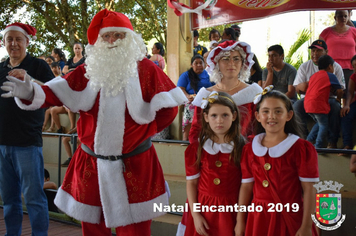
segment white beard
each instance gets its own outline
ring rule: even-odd
[[[112,44],[107,43],[99,36],[95,44],[86,46],[86,72],[85,76],[90,80],[89,83],[94,90],[101,90],[101,93],[104,93],[104,96],[115,96],[122,92],[130,79],[138,79],[137,62],[143,59],[145,55],[145,45],[140,35],[133,32],[126,32],[126,37],[123,39],[118,39]]]

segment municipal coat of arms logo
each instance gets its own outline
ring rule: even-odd
[[[338,229],[344,221],[347,215],[343,215],[341,211],[341,195],[339,192],[343,185],[335,181],[325,181],[314,185],[317,190],[316,199],[316,215],[312,214],[312,219],[316,225],[318,227],[324,230],[329,230],[327,231]],[[328,190],[335,191],[337,193],[321,193]]]

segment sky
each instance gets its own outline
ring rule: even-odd
[[[310,21],[309,19],[310,11],[302,11],[300,12],[286,13],[257,20],[246,21],[242,23],[240,40],[250,44],[253,52],[255,53],[262,67],[264,67],[267,62],[267,48],[272,45],[277,44],[281,44],[286,52],[288,52],[290,46],[296,41],[298,32],[305,28],[309,29]],[[321,23],[327,19],[327,15],[335,11],[315,11],[315,25],[316,23],[314,38],[316,40],[321,32],[326,26]],[[300,50],[306,60],[308,53],[307,42]],[[3,45],[0,49],[0,58],[1,58],[7,55],[6,49]],[[356,21],[356,14],[353,15],[352,20]]]

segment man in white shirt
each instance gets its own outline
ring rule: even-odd
[[[308,115],[305,111],[304,106],[304,98],[306,91],[308,87],[308,83],[311,76],[315,73],[319,71],[318,66],[318,61],[321,56],[326,55],[328,51],[325,41],[321,40],[315,40],[309,48],[311,49],[311,59],[301,65],[298,70],[293,85],[296,89],[297,93],[300,93],[301,99],[294,103],[293,107],[295,112],[300,118],[303,126],[302,130],[306,138],[308,132],[307,127],[307,123]],[[329,103],[331,108],[329,116],[328,148],[336,148],[337,141],[339,137],[340,129],[340,101],[336,100],[335,96],[330,96]],[[345,89],[345,85],[344,76],[341,66],[335,62],[333,66],[334,66],[334,73],[343,89]]]

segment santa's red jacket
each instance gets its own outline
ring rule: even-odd
[[[15,100],[22,109],[31,110],[43,107],[64,105],[74,112],[80,112],[80,117],[77,124],[78,136],[81,141],[98,155],[106,156],[130,153],[142,142],[168,126],[174,119],[177,113],[177,106],[185,102],[186,98],[181,89],[175,86],[161,69],[146,58],[138,63],[138,78],[130,78],[123,92],[116,96],[106,96],[90,87],[90,82],[85,76],[85,65],[80,66],[64,78],[58,77],[42,86],[35,86],[35,95],[32,104],[24,104],[20,99]],[[117,227],[149,220],[164,213],[153,211],[153,204],[168,204],[169,189],[165,183],[162,170],[153,145],[147,151],[122,160],[112,161],[100,159],[90,156],[79,147],[72,159],[65,176],[64,181],[57,194],[55,204],[67,214],[81,221],[98,224],[103,213],[107,227]]]

